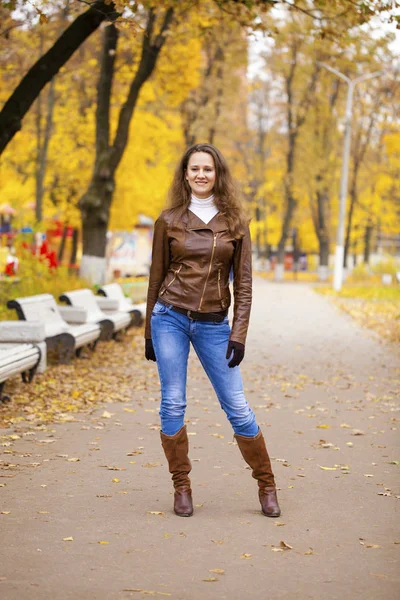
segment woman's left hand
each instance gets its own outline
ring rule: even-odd
[[[238,342],[233,341],[229,341],[226,355],[226,359],[229,359],[233,351],[233,356],[229,363],[228,362],[228,367],[232,368],[238,366],[242,361],[244,357],[245,351],[245,346]]]

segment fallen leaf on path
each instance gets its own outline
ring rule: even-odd
[[[290,550],[294,548],[283,541],[280,541],[280,547],[284,549],[285,550]]]
[[[110,543],[107,541],[99,541],[98,544],[103,545],[107,545]]]
[[[210,573],[223,574],[225,573],[225,570],[217,568],[215,569],[210,569],[209,571]]]
[[[104,465],[100,465],[100,467],[105,468],[107,468],[109,470],[119,471],[123,471],[127,469],[123,468],[121,468],[114,466]]]
[[[364,474],[364,477],[370,478],[375,476],[372,474]]]
[[[339,425],[341,426],[339,427],[346,428],[351,428],[351,426],[345,423],[343,423]]]
[[[136,409],[128,408],[125,407],[123,410],[129,413],[135,413],[136,411]]]
[[[365,547],[368,548],[373,548],[377,549],[381,548],[381,546],[376,544],[365,544]]]
[[[75,457],[73,458],[68,458],[67,461],[70,462],[76,462],[80,461],[80,458]]]
[[[161,465],[161,463],[157,462],[153,462],[155,463],[147,463],[142,465],[142,467],[147,468],[151,468],[156,467]]]
[[[319,465],[318,465],[322,470],[329,471],[336,471],[336,467],[327,467]]]
[[[312,548],[311,547],[310,549],[302,554],[306,555],[313,555],[314,553]]]
[[[38,514],[49,514],[49,512],[47,511],[37,511]]]
[[[323,424],[316,426],[316,428],[327,429],[331,428],[330,427],[330,425],[326,424]]]
[[[224,540],[210,540],[214,543],[218,545],[220,545],[224,544]]]
[[[8,515],[11,514],[11,511],[0,511],[0,514]]]
[[[63,541],[73,541],[74,538],[71,536],[72,537],[67,537],[63,538]]]
[[[218,581],[218,579],[214,577],[210,577],[212,578],[207,578],[202,580],[202,581],[207,582],[214,582]]]
[[[245,553],[243,554],[242,554],[240,558],[243,559],[248,559],[252,558],[252,554]]]
[[[208,435],[222,439],[225,437],[221,434],[213,433],[211,433]]]
[[[118,478],[114,478],[113,477],[112,482],[117,483],[121,482],[120,481]]]
[[[102,413],[101,418],[108,418],[108,419],[112,417],[115,413],[111,413],[105,410],[104,409],[103,415]]]
[[[287,525],[283,522],[276,522],[275,525],[279,527],[279,526],[283,526]]]
[[[351,433],[351,435],[358,436],[365,435],[365,432],[361,430],[357,429],[353,429]]]
[[[172,595],[170,593],[154,591],[155,590],[148,590],[136,588],[126,588],[121,591],[128,592],[135,592],[150,595],[170,596]]]
[[[161,511],[148,511],[147,510],[148,514],[155,515],[165,515],[165,513]]]

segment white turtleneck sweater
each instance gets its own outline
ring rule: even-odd
[[[214,195],[209,196],[208,198],[203,199],[197,198],[192,192],[189,208],[193,213],[197,216],[206,224],[210,223],[209,222],[219,211],[215,205],[214,200]]]

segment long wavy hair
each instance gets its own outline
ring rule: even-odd
[[[215,165],[216,177],[213,192],[215,205],[224,217],[227,223],[229,231],[234,238],[238,239],[244,236],[246,226],[249,221],[240,202],[239,193],[228,166],[220,151],[213,145],[205,143],[196,144],[188,148],[182,157],[177,167],[169,192],[169,208],[181,208],[178,212],[178,218],[180,218],[190,205],[191,197],[191,189],[188,182],[185,177],[190,157],[193,153],[200,152],[205,152],[212,156]]]

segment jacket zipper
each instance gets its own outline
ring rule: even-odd
[[[174,275],[172,279],[168,284],[160,293],[160,295],[163,295],[165,292],[172,284],[175,280],[182,267],[182,265],[180,265],[178,269],[174,271]]]
[[[221,290],[220,284],[221,274],[221,269],[219,269],[218,272],[218,286],[219,300],[222,301]]]
[[[206,288],[209,277],[211,272],[212,264],[213,259],[217,240],[218,233],[215,233],[214,236],[213,240],[213,244],[211,256],[208,273],[206,279],[204,286],[203,291],[198,309],[198,311],[201,311],[201,308]]]

